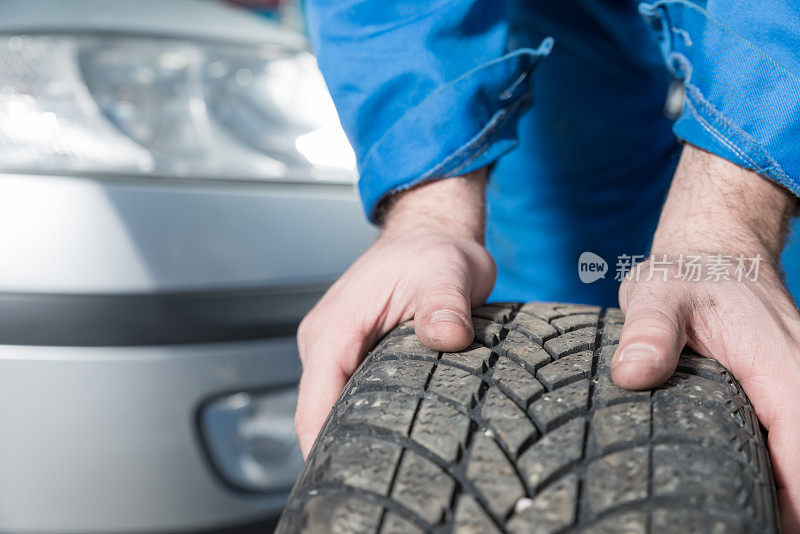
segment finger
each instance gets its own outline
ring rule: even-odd
[[[297,406],[295,417],[295,427],[303,456],[307,457],[320,430],[330,410],[349,378],[341,369],[332,358],[321,361],[314,361],[304,368],[300,381]]]
[[[365,355],[367,346],[372,340],[367,332],[349,330],[353,325],[330,318],[329,314],[323,312],[314,319],[306,318],[298,331],[298,347],[303,368],[299,386],[297,407],[295,415],[295,427],[304,458],[307,456],[330,410],[347,382]],[[346,314],[338,316],[344,318]]]
[[[634,295],[627,303],[627,310],[619,345],[611,364],[611,377],[622,388],[635,390],[648,389],[660,384],[670,377],[676,368],[680,353],[686,342],[686,320],[684,308],[680,300],[665,287],[662,291],[634,291]]]
[[[470,293],[470,284],[464,270],[450,268],[439,271],[423,282],[419,290],[415,318],[415,332],[420,341],[433,350],[445,352],[454,352],[464,349],[472,343],[474,336],[471,318]]]
[[[800,448],[800,431],[797,427],[796,422],[791,420],[772,425],[768,434],[768,445],[775,475],[782,526],[784,532],[800,532],[800,465],[797,461],[797,452]]]

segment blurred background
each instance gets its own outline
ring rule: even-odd
[[[294,335],[298,322],[334,279],[367,247],[375,233],[363,218],[354,188],[356,163],[304,35],[301,4],[291,0],[3,0],[0,11],[0,533],[131,532],[270,532],[302,464],[292,424],[299,367]]]

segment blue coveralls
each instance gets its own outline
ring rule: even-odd
[[[307,0],[309,27],[314,49],[359,162],[359,188],[368,217],[384,196],[423,181],[453,176],[493,164],[488,190],[487,247],[498,263],[498,278],[491,300],[542,299],[616,305],[614,266],[619,255],[645,255],[678,157],[681,138],[800,193],[800,1],[768,0],[665,1],[647,5],[625,0]],[[577,276],[577,257],[584,251],[594,252],[610,263],[608,276],[586,285]],[[672,78],[684,81],[685,96],[680,117],[674,122],[663,111]],[[791,243],[783,258],[794,295],[800,291],[800,247]]]

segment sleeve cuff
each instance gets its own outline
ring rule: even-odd
[[[479,66],[433,92],[418,105],[401,116],[369,150],[359,163],[359,189],[365,211],[371,221],[375,222],[375,209],[385,196],[426,181],[456,176],[484,167],[516,146],[516,126],[521,113],[532,104],[531,75],[539,60],[550,53],[553,40],[547,37],[537,49],[521,49]]]
[[[787,37],[780,39],[780,14],[766,15],[767,21],[750,21],[758,31],[747,31],[747,17],[724,20],[688,1],[674,0],[640,5],[640,11],[658,38],[668,69],[684,82],[685,96],[682,112],[674,126],[674,132],[680,138],[779,183],[796,195],[800,195],[800,111],[800,81],[794,44]],[[764,28],[765,23],[778,27]]]

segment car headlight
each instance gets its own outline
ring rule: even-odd
[[[13,172],[132,174],[172,177],[284,180],[299,179],[353,181],[355,174],[355,157],[339,125],[337,116],[313,56],[309,52],[278,47],[204,43],[183,39],[102,35],[0,35],[0,169]]]
[[[302,467],[303,460],[294,428],[293,416],[297,399],[296,388],[287,388],[275,392],[259,394],[241,392],[222,397],[205,406],[200,413],[201,433],[214,468],[227,483],[237,488],[249,491],[266,492],[276,490],[285,490],[292,486]]]

